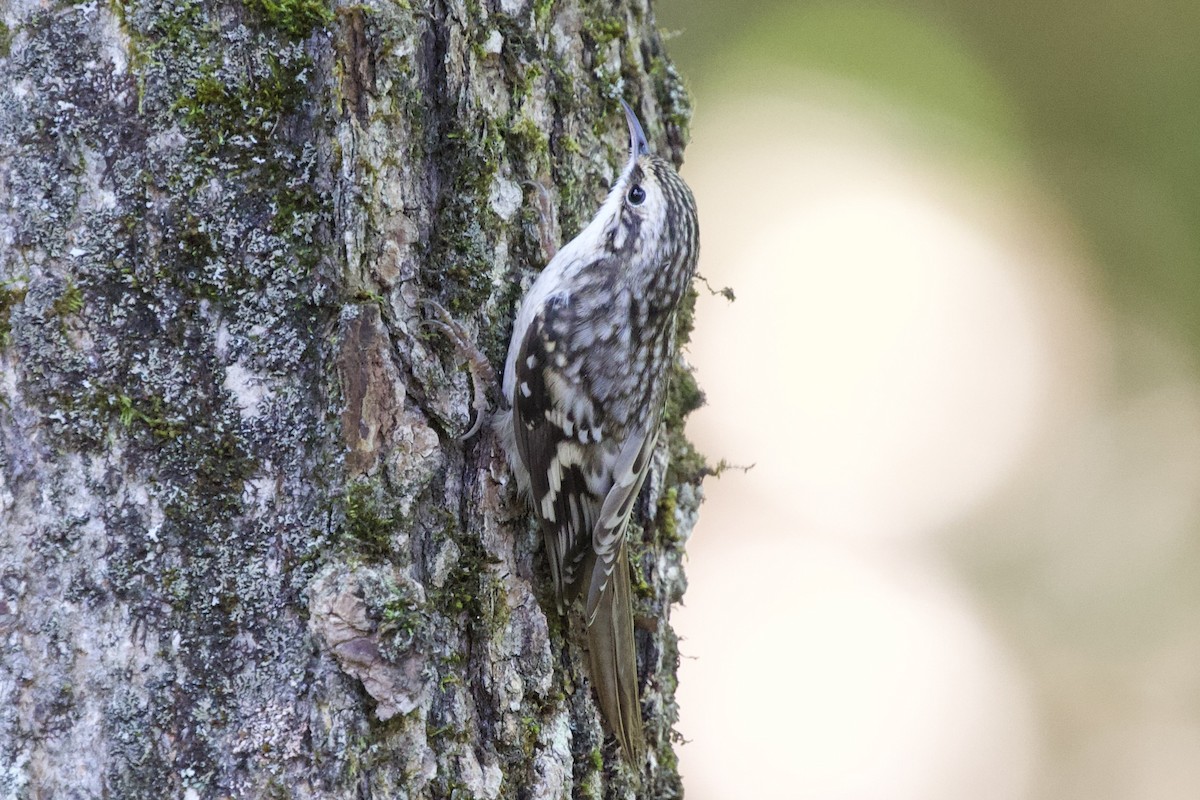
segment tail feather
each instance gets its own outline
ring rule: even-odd
[[[631,590],[627,555],[623,546],[610,579],[607,595],[598,603],[596,615],[588,627],[589,655],[592,681],[597,693],[602,716],[631,763],[640,763],[645,746],[638,689],[638,677],[632,615]]]

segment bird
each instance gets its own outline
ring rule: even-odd
[[[652,153],[645,132],[633,109],[621,99],[630,138],[630,156],[593,219],[543,268],[519,305],[501,384],[504,403],[494,422],[520,488],[530,500],[540,526],[559,613],[581,599],[586,626],[589,670],[602,718],[630,763],[641,761],[645,748],[633,625],[630,568],[626,534],[631,513],[647,474],[659,435],[670,370],[676,359],[675,317],[694,277],[699,250],[699,224],[694,195],[670,162]]]

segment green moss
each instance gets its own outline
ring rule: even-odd
[[[656,523],[660,538],[663,542],[675,544],[679,541],[675,516],[677,508],[678,490],[676,486],[671,486],[663,492],[656,510]]]
[[[705,397],[689,368],[678,363],[673,367],[670,377],[664,411],[670,457],[667,478],[668,486],[684,482],[697,483],[706,475],[712,474],[712,470],[703,455],[699,453],[683,433],[687,415],[704,405]],[[677,321],[677,338],[681,345],[686,342],[692,330],[695,295],[694,288],[682,303]]]
[[[644,555],[649,548],[644,538],[645,531],[633,520],[629,521],[626,537],[630,575],[631,588],[634,597],[646,600],[653,599],[655,595],[654,589],[646,578],[641,567]]]
[[[583,152],[581,146],[576,138],[565,133],[559,140],[559,145],[562,152],[573,155],[579,155]]]
[[[11,312],[13,307],[23,302],[27,292],[25,284],[14,281],[0,281],[0,348],[6,348],[11,342]]]
[[[544,73],[539,63],[523,64],[521,68],[513,68],[510,76],[512,84],[512,103],[514,107],[519,106],[525,99],[533,94],[534,84]]]
[[[664,411],[664,418],[669,428],[682,427],[687,417],[690,413],[703,406],[705,402],[705,396],[699,387],[690,369],[677,366],[671,374]]]
[[[691,100],[682,79],[671,62],[659,48],[651,54],[648,64],[648,70],[654,93],[659,100],[662,124],[666,133],[672,156],[677,162],[681,160],[683,147],[690,137]]]
[[[329,242],[322,234],[322,223],[332,215],[332,198],[319,194],[316,152],[287,141],[287,130],[308,112],[310,97],[308,77],[313,62],[295,47],[261,54],[249,70],[232,69],[216,64],[207,66],[172,105],[194,142],[193,151],[203,166],[198,179],[181,188],[206,209],[202,198],[213,163],[240,179],[243,206],[248,216],[268,221],[261,226],[280,239],[282,247],[252,263],[217,246],[211,254],[204,252],[204,243],[193,252],[197,269],[190,274],[214,284],[213,290],[222,299],[261,291],[266,281],[294,280],[312,273]],[[214,280],[212,263],[225,265]],[[192,292],[203,287],[185,287]]]
[[[84,303],[82,292],[73,280],[68,279],[66,289],[55,301],[52,306],[52,310],[55,315],[61,317],[75,314],[82,310]]]
[[[603,759],[601,754],[601,765],[595,769],[588,771],[586,779],[577,783],[574,795],[584,800],[602,800],[604,790],[603,771],[602,767]],[[591,755],[586,765],[593,766],[595,755]],[[600,753],[599,748],[593,748],[592,753]]]
[[[214,65],[208,65],[199,77],[191,81],[184,95],[173,104],[172,110],[178,113],[181,122],[196,133],[202,146],[200,155],[206,157],[222,152],[235,136],[249,134],[268,142],[282,115],[298,107],[305,96],[305,86],[300,77],[308,62],[284,64],[276,55],[267,55],[267,73],[232,85],[219,73]],[[245,155],[238,163],[246,171],[256,166],[264,154],[251,148],[242,150]]]
[[[382,609],[382,619],[385,624],[396,633],[410,635],[416,631],[419,626],[420,606],[413,598],[401,593],[396,593]]]
[[[450,186],[444,201],[437,211],[436,238],[431,244],[429,281],[448,296],[447,307],[453,315],[467,314],[479,308],[491,294],[491,266],[494,256],[493,247],[502,223],[489,204],[490,189],[507,150],[506,140],[507,122],[501,119],[485,119],[447,132],[437,154],[439,161],[448,167]]]
[[[679,741],[671,744],[667,744],[657,751],[657,758],[660,770],[667,774],[675,774],[678,770],[678,759],[676,751],[672,744],[682,744],[686,742],[680,737]]]
[[[163,570],[161,587],[162,595],[176,611],[186,612],[192,588],[187,576],[177,567],[169,567]]]
[[[670,457],[667,475],[668,486],[683,483],[698,483],[707,475],[713,474],[712,468],[686,437],[684,433],[684,425],[687,417],[691,412],[704,405],[705,398],[690,369],[677,362],[671,371],[664,411]],[[693,285],[688,291],[680,305],[676,319],[676,339],[680,348],[688,342],[694,325],[694,312],[697,292]]]
[[[382,309],[386,309],[386,298],[380,293],[369,290],[365,288],[362,288],[353,293],[349,299],[355,303],[369,303],[377,305]],[[436,335],[425,332],[421,332],[420,336],[423,340],[430,341],[436,340]]]
[[[623,36],[626,32],[625,20],[615,16],[597,16],[586,20],[583,27],[583,34],[596,46],[603,46]]]
[[[234,432],[202,425],[194,430],[183,429],[179,436],[179,456],[174,459],[188,474],[192,482],[190,495],[181,498],[176,505],[169,504],[164,508],[170,517],[187,522],[197,518],[222,519],[241,510],[241,497],[246,481],[253,472],[256,462],[246,451],[245,444]]]
[[[11,47],[11,41],[13,37],[13,33],[7,24],[2,20],[0,20],[0,58],[5,58],[10,55]]]
[[[700,483],[704,477],[714,474],[714,470],[703,455],[691,444],[681,429],[668,429],[668,445],[670,454],[666,480],[671,484],[691,483],[696,484]]]
[[[480,573],[463,563],[468,559],[460,559],[459,565],[449,575],[443,587],[431,593],[431,603],[442,612],[452,616],[467,612],[471,618],[480,618]]]
[[[466,784],[456,779],[449,779],[440,776],[434,779],[434,797],[444,797],[450,800],[478,800]],[[465,731],[461,739],[464,743],[468,738]]]
[[[258,13],[266,24],[285,33],[294,39],[300,40],[306,38],[319,28],[323,28],[333,20],[333,11],[330,4],[322,0],[247,0],[247,6]]]
[[[526,738],[535,742],[540,735],[541,731],[541,724],[533,717],[527,716],[521,718],[521,724]]]
[[[279,190],[274,199],[272,222],[273,229],[292,243],[292,254],[300,271],[306,274],[317,266],[322,250],[321,246],[315,242],[312,233],[313,221],[325,211],[325,201],[310,182],[304,181],[298,184],[294,181]]]
[[[540,28],[546,23],[549,18],[554,5],[555,0],[534,0],[533,8],[535,25]]]
[[[331,213],[330,198],[320,196],[314,180],[315,154],[287,142],[280,134],[293,119],[304,113],[309,96],[307,77],[312,61],[294,46],[275,52],[267,51],[251,62],[250,68],[232,70],[223,65],[224,55],[216,54],[185,82],[168,109],[189,136],[192,152],[202,169],[184,173],[178,190],[197,211],[186,211],[177,233],[187,268],[171,270],[167,276],[190,296],[213,300],[230,300],[244,293],[258,293],[266,280],[308,275],[315,267],[327,242],[318,233],[318,225]],[[242,254],[222,251],[200,220],[210,216],[203,192],[211,187],[207,179],[217,165],[223,171],[222,180],[235,176],[242,187],[240,205],[248,217],[269,219],[269,230],[286,245],[263,263],[247,261]],[[214,263],[223,263],[223,269],[213,270]]]
[[[213,43],[216,37],[214,27],[208,23],[202,3],[197,0],[177,0],[168,7],[155,9],[156,13],[138,17],[146,23],[146,29],[131,27],[129,22],[132,15],[146,0],[110,0],[110,8],[129,38],[130,65],[137,83],[139,114],[144,111],[143,105],[146,93],[146,73],[149,68],[158,64],[174,51],[189,54],[194,60],[195,54]]]
[[[396,585],[380,611],[379,634],[385,656],[395,658],[417,646],[428,623],[428,616],[425,606],[407,589]]]
[[[383,510],[376,496],[374,487],[368,481],[360,481],[350,484],[343,499],[345,524],[342,530],[342,540],[361,552],[365,556],[377,559],[384,559],[390,554],[392,533],[395,526],[395,521],[391,514]]]
[[[120,390],[98,392],[93,398],[93,404],[99,410],[108,414],[115,414],[123,427],[132,428],[135,424],[144,425],[157,439],[174,439],[182,433],[185,421],[181,419],[171,419],[164,412],[162,400],[156,396],[143,400],[134,398]]]
[[[501,562],[487,551],[478,537],[462,531],[448,513],[445,535],[452,538],[459,551],[459,557],[447,575],[441,587],[429,589],[428,604],[442,613],[453,616],[465,614],[470,623],[482,626],[489,631],[504,629],[509,614],[502,587],[491,578],[488,566]]]
[[[509,148],[531,160],[540,160],[548,156],[549,150],[549,137],[538,125],[528,118],[523,118],[509,126],[506,139]]]

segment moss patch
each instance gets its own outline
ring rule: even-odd
[[[82,292],[73,280],[68,279],[66,289],[55,301],[52,305],[52,312],[59,317],[64,317],[78,313],[83,309],[84,301]]]
[[[247,6],[257,12],[265,23],[285,33],[294,39],[305,39],[319,28],[323,28],[331,22],[334,15],[330,4],[321,0],[248,0]]]
[[[669,544],[679,544],[679,539],[675,517],[677,509],[678,491],[677,486],[670,486],[663,493],[659,501],[655,516],[655,520],[660,540]]]
[[[14,307],[23,302],[26,295],[26,288],[24,284],[16,281],[1,281],[0,286],[0,348],[6,348],[11,343],[11,312]]]
[[[146,401],[135,401],[131,396],[120,391],[98,393],[95,397],[95,406],[104,413],[116,415],[122,426],[129,428],[136,423],[144,425],[156,438],[173,439],[180,435],[187,421],[181,418],[172,419],[165,413],[162,400],[155,396]]]
[[[429,277],[448,295],[451,314],[462,314],[481,306],[491,293],[490,265],[494,255],[492,249],[500,223],[488,200],[492,184],[506,151],[504,120],[487,119],[448,131],[435,157],[448,169],[449,187],[437,212],[436,234],[427,263],[438,267]]]
[[[0,20],[0,58],[5,58],[9,56],[11,51],[11,43],[13,34],[9,26],[2,20]]]
[[[705,398],[690,369],[677,362],[671,370],[664,412],[670,458],[667,475],[667,486],[683,483],[698,483],[707,475],[712,474],[712,469],[704,457],[685,436],[684,429],[687,416],[705,404]],[[680,348],[688,342],[694,324],[694,311],[697,294],[695,287],[691,287],[681,303],[676,319],[676,338]]]
[[[601,47],[626,35],[626,26],[624,20],[616,16],[597,16],[588,18],[584,23],[583,30],[585,41],[589,41],[594,47]]]
[[[341,530],[341,540],[366,557],[375,560],[386,560],[391,552],[391,537],[396,523],[392,512],[384,508],[375,488],[369,481],[357,481],[350,484],[343,498],[344,526]]]

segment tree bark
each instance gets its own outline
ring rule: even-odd
[[[651,754],[640,777],[626,769],[602,730],[587,681],[578,624],[555,613],[538,534],[490,431],[459,442],[470,421],[471,384],[446,339],[422,323],[424,299],[438,300],[496,364],[502,363],[516,302],[556,245],[590,217],[625,155],[619,96],[636,104],[658,150],[680,160],[689,107],[644,0],[378,0],[330,8],[323,0],[113,0],[112,4],[9,0],[0,6],[0,546],[0,796],[24,798],[396,797],[401,798],[677,797],[681,792],[674,754],[676,642],[667,617],[685,588],[680,562],[706,469],[679,431],[700,396],[683,366],[676,370],[664,441],[631,529],[643,708]]]

